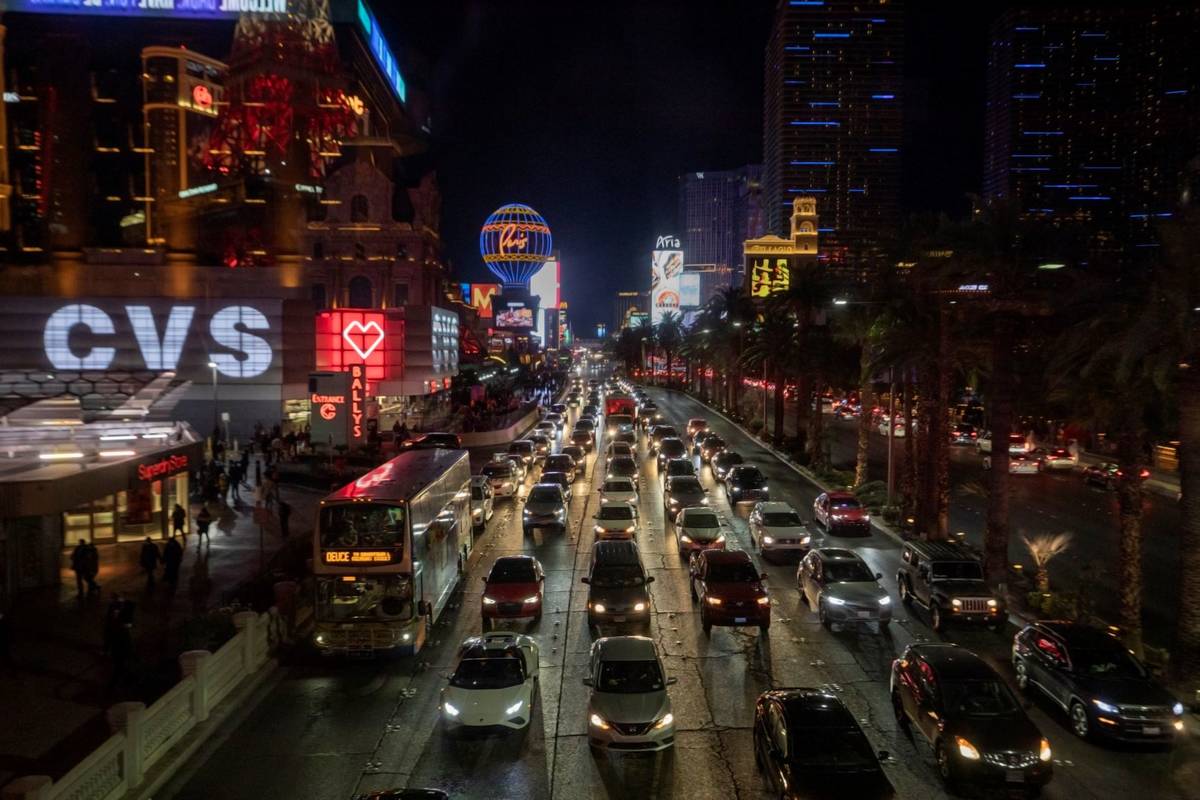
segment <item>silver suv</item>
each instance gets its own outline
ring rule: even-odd
[[[567,504],[562,486],[552,483],[538,483],[533,486],[528,495],[522,514],[523,533],[527,535],[536,528],[554,528],[565,534],[568,523]]]
[[[593,748],[628,751],[659,751],[674,745],[675,729],[671,701],[665,687],[676,683],[676,678],[667,678],[653,640],[640,636],[601,637],[592,645],[588,675],[582,682],[592,688],[588,703],[588,741]]]

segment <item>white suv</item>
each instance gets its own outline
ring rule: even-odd
[[[583,682],[592,689],[587,708],[589,743],[592,747],[617,751],[658,751],[674,745],[675,727],[671,701],[665,687],[675,683],[676,679],[666,677],[653,640],[642,636],[601,637],[592,645],[588,676]]]

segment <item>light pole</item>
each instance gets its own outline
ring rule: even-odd
[[[895,393],[896,389],[893,372],[893,368],[889,367],[889,396],[887,450],[887,501],[889,506],[893,506],[894,480],[894,426],[895,404]],[[859,413],[866,413],[864,409]]]
[[[214,444],[219,432],[218,390],[218,375],[217,364],[210,360],[207,365],[211,369],[212,373],[213,407],[213,422]]]

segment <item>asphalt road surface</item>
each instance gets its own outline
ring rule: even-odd
[[[594,754],[587,745],[585,711],[588,690],[581,683],[592,638],[586,626],[584,575],[593,538],[590,518],[598,505],[595,455],[575,487],[568,534],[521,535],[520,502],[501,501],[471,559],[458,596],[436,626],[431,645],[415,657],[354,661],[301,657],[284,666],[186,772],[177,775],[158,798],[248,800],[351,798],[357,793],[387,787],[438,787],[458,798],[629,798],[750,799],[768,796],[754,765],[751,731],[754,698],[769,687],[831,686],[859,719],[875,747],[892,753],[885,769],[900,798],[943,798],[930,753],[898,732],[890,705],[887,682],[891,659],[911,641],[937,639],[919,612],[912,617],[897,601],[890,631],[824,629],[800,602],[794,586],[794,565],[762,564],[772,596],[773,618],[769,636],[760,637],[756,629],[715,628],[708,638],[702,632],[670,525],[664,523],[660,482],[643,445],[639,546],[651,575],[654,612],[651,629],[669,674],[680,680],[670,689],[678,731],[675,747],[660,754]],[[530,630],[541,646],[540,681],[530,726],[525,731],[466,736],[450,733],[439,723],[438,696],[459,641],[480,631],[481,579],[497,556],[516,553],[536,554],[547,572],[544,619]],[[1039,705],[1030,712],[1055,749],[1056,773],[1045,798],[1194,798],[1200,781],[1200,754],[1190,738],[1172,751],[1135,751],[1102,747],[1074,739],[1061,718]],[[654,392],[666,414],[681,424],[691,416],[709,416],[714,428],[770,477],[773,499],[789,500],[806,518],[817,490],[732,426],[682,395]],[[894,598],[898,545],[878,533],[869,537],[836,539],[838,544],[855,548],[880,573]],[[1007,676],[1008,635],[954,630],[946,638],[988,655]],[[700,471],[714,505],[736,530],[730,546],[751,550],[745,520],[748,508],[731,509],[706,468]]]

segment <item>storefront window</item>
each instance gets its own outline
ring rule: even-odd
[[[118,494],[118,513],[121,524],[118,540],[125,541],[138,540],[147,537],[160,538],[162,534],[162,480],[157,480],[150,483],[140,484]]]
[[[89,542],[100,543],[114,540],[114,524],[113,496],[110,495],[92,502],[84,504],[63,515],[64,525],[64,546],[72,547],[82,539]]]

